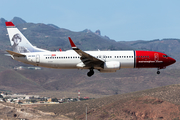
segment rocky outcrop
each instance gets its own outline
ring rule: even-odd
[[[100,35],[101,35],[101,34],[100,30],[96,30],[95,33],[95,34]]]
[[[15,17],[11,20],[15,25],[27,23],[26,21],[18,17]]]
[[[0,21],[0,26],[5,27],[5,22],[8,21],[3,18],[1,18]]]

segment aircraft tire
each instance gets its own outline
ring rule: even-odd
[[[93,69],[92,71],[91,69],[87,74],[88,77],[91,77],[94,73]]]
[[[157,74],[160,74],[160,71],[157,71]]]

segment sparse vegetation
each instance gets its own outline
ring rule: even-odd
[[[163,108],[167,108],[164,110],[169,111],[167,110],[174,111],[173,114],[170,112],[167,115],[165,114],[161,116],[157,117],[157,119],[166,119],[168,115],[169,116],[179,116],[179,106],[180,102],[178,103],[176,102],[177,105],[171,104],[178,100],[177,99],[176,97],[171,97],[171,100],[167,99],[170,96],[176,95],[176,93],[172,93],[168,91],[173,91],[177,89],[180,89],[180,85],[171,85],[169,86],[163,87],[146,90],[142,91],[112,96],[108,97],[85,101],[72,103],[70,104],[61,104],[57,106],[54,106],[56,105],[38,107],[37,109],[44,111],[52,111],[50,112],[56,111],[60,111],[56,113],[59,114],[63,114],[75,112],[75,114],[68,115],[68,117],[72,117],[73,118],[75,117],[82,120],[85,115],[83,114],[85,109],[85,103],[88,103],[88,117],[90,118],[94,118],[99,117],[99,119],[109,118],[114,117],[112,118],[117,118],[117,116],[123,116],[126,118],[134,118],[135,116],[142,115],[144,116],[144,119],[151,119],[153,118],[147,116],[152,115],[154,115],[150,112],[147,112],[148,109],[151,108],[154,110],[153,107],[160,106],[167,106],[165,107],[160,107],[159,109]],[[146,109],[146,113],[140,112],[140,113],[137,111],[142,111],[142,109]],[[166,102],[168,101],[172,103],[170,103]],[[65,109],[60,109],[62,108],[67,108]],[[113,111],[113,113],[111,112],[109,111]],[[149,97],[152,96],[154,97]],[[157,110],[160,111],[162,110]]]
[[[172,120],[179,120],[179,117],[175,118]]]
[[[56,98],[52,98],[52,102],[58,102],[58,99]]]

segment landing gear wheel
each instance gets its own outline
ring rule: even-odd
[[[91,70],[87,73],[88,78],[89,77],[91,77],[94,73],[93,69]]]
[[[157,71],[157,74],[160,74],[160,71]]]

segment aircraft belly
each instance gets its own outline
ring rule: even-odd
[[[51,68],[64,69],[74,69],[78,68],[74,65],[64,65],[50,64],[41,64],[43,63],[39,64],[39,66],[44,67]]]
[[[54,60],[55,61],[48,60],[50,61],[46,61],[46,63],[44,62],[43,64],[41,61],[40,65],[44,66],[45,68],[45,66],[51,68],[66,69],[71,69],[78,68],[76,66],[78,62],[79,61],[72,61],[74,62],[70,61],[66,60],[67,61],[61,60],[56,60],[58,61]]]

